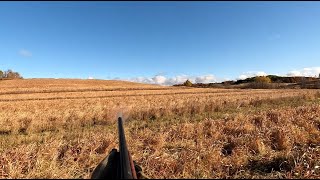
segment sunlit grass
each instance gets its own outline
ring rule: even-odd
[[[119,111],[123,111],[125,122],[125,132],[130,151],[134,160],[143,167],[145,175],[154,178],[319,178],[320,147],[320,95],[319,90],[259,90],[219,89],[191,89],[179,88],[151,89],[160,87],[148,85],[144,90],[132,90],[94,91],[93,87],[107,86],[107,82],[101,81],[90,82],[73,80],[68,84],[68,80],[53,80],[55,87],[46,85],[52,80],[43,81],[35,81],[29,80],[26,84],[16,81],[10,84],[0,84],[2,94],[0,97],[0,178],[89,178],[94,168],[108,153],[113,148],[118,148],[116,116]],[[117,86],[128,87],[126,83],[112,82],[109,89]],[[44,90],[49,91],[51,87],[52,93],[38,93]],[[64,91],[73,85],[73,92]],[[76,91],[82,87],[86,91]],[[80,97],[76,99],[68,99],[68,97]],[[135,88],[141,88],[138,83]]]

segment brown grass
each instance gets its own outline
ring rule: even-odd
[[[152,178],[320,178],[320,95],[319,90],[291,89],[276,90],[212,89],[173,87],[165,87],[115,81],[91,80],[62,80],[36,79],[34,80],[12,80],[0,81],[0,178],[89,178],[94,168],[108,153],[111,149],[118,147],[116,116],[119,111],[124,112],[126,139],[133,157],[143,168],[145,174]]]

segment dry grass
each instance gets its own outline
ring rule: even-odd
[[[115,81],[89,80],[51,80],[37,79],[35,80],[14,80],[0,81],[0,178],[89,178],[93,169],[110,150],[118,147],[116,116],[120,110],[124,113],[127,142],[133,157],[144,169],[145,174],[153,178],[320,178],[320,91],[303,89],[269,90],[211,89],[172,87],[165,87]]]

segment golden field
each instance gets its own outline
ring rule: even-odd
[[[124,113],[126,139],[133,158],[143,169],[145,174],[151,178],[320,178],[320,90],[296,89],[224,89],[202,88],[168,87],[118,81],[95,80],[47,79],[26,79],[24,80],[4,80],[0,82],[0,178],[89,178],[94,168],[108,153],[113,148],[118,148],[118,139],[116,119],[119,112]]]

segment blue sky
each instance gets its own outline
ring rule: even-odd
[[[85,78],[112,79],[116,78],[148,83],[169,84],[173,81],[181,81],[189,78],[197,82],[218,81],[250,76],[257,74],[302,75],[313,75],[320,72],[320,2],[0,2],[0,69],[4,70],[9,69],[20,72],[24,78]]]

